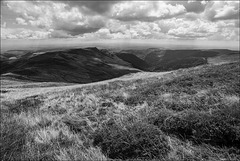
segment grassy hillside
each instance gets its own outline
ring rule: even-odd
[[[166,50],[156,48],[152,48],[141,50],[133,49],[118,51],[120,50],[102,49],[98,49],[94,47],[89,48],[85,48],[50,50],[29,51],[25,50],[14,50],[8,51],[0,55],[1,57],[0,63],[1,69],[0,73],[6,75],[9,77],[25,80],[29,80],[39,82],[57,82],[80,83],[90,83],[115,78],[126,74],[139,72],[140,71],[151,71],[158,72],[175,70],[177,69],[193,67],[206,64],[213,64],[233,62],[234,61],[239,60],[239,52],[235,51],[227,50]]]
[[[161,57],[157,59],[158,58],[152,58],[159,61],[158,62],[154,67],[156,68],[153,70],[158,71],[175,70],[181,68],[185,68],[192,67],[200,65],[207,64],[207,58],[211,57],[215,57],[220,53],[212,51],[193,50],[166,50],[165,54]]]
[[[81,86],[72,88],[66,87],[61,92],[55,91],[39,95],[34,95],[19,100],[7,98],[5,93],[1,93],[2,104],[1,109],[1,160],[119,160],[127,160],[136,159],[140,160],[191,161],[199,161],[203,160],[212,161],[226,160],[233,161],[240,160],[240,110],[239,106],[240,82],[239,63],[231,63],[213,66],[209,65],[187,69],[183,69],[160,75],[124,81],[118,80],[100,84]],[[36,87],[37,91],[42,87]]]
[[[142,51],[136,50],[124,50],[118,53],[117,56],[118,56],[122,59],[129,62],[130,63],[135,67],[140,69],[141,65],[142,63],[142,67],[141,69],[147,71],[167,71],[174,70],[182,68],[186,68],[193,67],[210,63],[214,64],[224,62],[231,62],[239,59],[239,51],[223,50],[225,49],[219,50],[164,50],[160,49],[150,48],[151,49],[141,50]],[[133,57],[134,54],[137,57]]]
[[[113,78],[121,76],[130,73],[138,72],[138,69],[133,69],[129,63],[125,62],[114,55],[109,55],[102,52],[96,48],[87,48],[83,49],[71,49],[67,50],[53,51],[38,53],[28,53],[24,55],[21,55],[17,58],[13,60],[1,60],[1,74],[14,73],[9,76],[25,79],[42,82],[46,81],[51,82],[60,82],[83,83],[87,83],[99,81]]]
[[[136,55],[127,53],[117,53],[116,55],[123,60],[131,64],[132,64],[132,66],[138,69],[145,70],[143,71],[148,71],[148,68],[151,66],[148,64],[143,60],[137,57]]]

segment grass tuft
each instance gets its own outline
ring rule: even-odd
[[[105,155],[112,159],[124,159],[122,160],[131,159],[163,159],[167,154],[170,148],[169,148],[166,136],[156,127],[152,125],[141,123],[135,123],[135,124],[122,127],[119,125],[113,124],[109,126],[105,126],[100,130],[96,132],[94,136],[94,140],[93,144],[100,147]]]

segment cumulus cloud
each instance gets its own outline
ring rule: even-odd
[[[94,38],[103,39],[107,39],[105,38],[112,39],[153,39],[166,38],[169,36],[161,32],[161,29],[157,23],[153,22],[138,22],[140,21],[134,22],[124,22],[117,20],[111,20],[113,21],[110,21],[106,24],[106,28],[102,30],[102,29],[93,34],[91,34]],[[88,38],[90,38],[90,34],[87,34]]]
[[[207,4],[206,10],[204,14],[206,18],[212,21],[223,20],[239,19],[239,1],[214,1]]]
[[[98,30],[104,26],[104,18],[98,15],[94,16],[88,16],[83,14],[79,9],[80,8],[74,7],[69,9],[67,4],[61,3],[56,3],[49,1],[42,2],[7,2],[7,6],[15,12],[20,14],[24,19],[17,18],[17,22],[20,24],[24,24],[28,23],[34,26],[44,29],[50,29],[61,30],[67,32],[65,33],[74,36],[80,34],[94,32]]]
[[[1,39],[40,39],[57,38],[72,38],[73,36],[68,34],[64,31],[60,30],[55,30],[51,29],[47,31],[46,30],[36,31],[28,29],[20,28],[1,28]]]
[[[223,40],[234,40],[239,41],[239,2],[235,1],[208,1],[192,0],[190,1],[141,1],[137,2],[133,1],[73,1],[66,2],[60,1],[24,1],[18,2],[8,1],[4,3],[10,11],[17,13],[13,20],[14,27],[6,29],[6,24],[1,24],[1,37],[8,39],[12,38],[19,39],[37,39],[60,38],[72,38],[89,39],[93,40],[98,39],[200,39]]]
[[[186,21],[182,19],[179,19],[175,21],[177,21],[177,25],[176,26],[171,28],[168,32],[168,34],[172,35],[178,38],[188,38],[193,39],[191,38],[207,37],[212,35],[218,31],[217,26],[216,24],[210,24],[207,22],[202,21],[200,20],[190,21]]]
[[[53,28],[57,30],[61,30],[65,31],[69,34],[74,36],[77,35],[85,33],[88,33],[95,32],[105,26],[104,19],[100,16],[95,16],[87,19],[83,18],[81,19],[80,15],[75,17],[64,17],[65,15],[64,16],[55,18],[53,22]],[[80,21],[79,19],[80,17]]]
[[[112,6],[117,3],[119,3],[119,1],[71,1],[67,3],[72,7],[78,7],[85,11],[86,12],[90,11],[94,13],[102,14],[106,13],[111,10]]]
[[[45,39],[49,37],[50,32],[42,31],[35,31],[22,28],[14,28],[16,29],[8,28],[2,28],[1,31],[1,39]]]
[[[219,9],[216,11],[216,15],[213,17],[216,19],[237,19],[239,14],[239,10],[237,8],[236,10],[234,6],[230,6],[226,5],[221,9]]]
[[[206,1],[171,1],[166,3],[173,5],[178,5],[180,4],[184,6],[186,10],[186,12],[200,13],[204,11],[207,3]]]
[[[122,21],[132,21],[136,20],[141,21],[154,21],[160,19],[164,19],[169,18],[185,13],[185,7],[182,5],[178,5],[178,4],[174,6],[170,4],[167,4],[163,1],[142,2],[138,2],[132,1],[134,2],[124,2],[113,5],[112,13],[111,14],[112,18],[118,19]]]
[[[49,38],[68,38],[72,37],[72,36],[61,30],[50,30]]]
[[[17,19],[16,17],[17,24],[23,25],[27,25],[26,21],[25,20],[25,19],[18,17]]]
[[[194,21],[189,21],[181,19],[177,19],[175,24],[171,19],[167,22],[164,23],[169,24],[170,24],[169,30],[168,30],[167,34],[179,39],[195,39],[224,40],[239,40],[238,31],[236,27],[235,26],[235,21],[221,21],[213,22],[205,20],[198,19]]]
[[[213,36],[208,37],[208,40],[223,40],[227,41],[225,40],[234,41],[239,41],[239,30],[235,28],[236,29],[232,28],[225,28],[221,29],[222,31],[217,34],[211,35]]]

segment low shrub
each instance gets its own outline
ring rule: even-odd
[[[100,147],[105,155],[112,159],[124,159],[122,160],[131,159],[160,159],[164,157],[168,153],[170,149],[165,135],[155,126],[149,124],[139,123],[134,124],[125,126],[126,127],[120,127],[119,125],[113,124],[109,125],[105,125],[101,130],[96,131],[93,138],[94,138],[93,144]]]

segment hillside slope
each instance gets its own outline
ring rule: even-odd
[[[131,65],[123,61],[114,55],[109,55],[102,52],[96,48],[86,48],[84,49],[71,49],[67,50],[53,51],[38,53],[28,53],[21,56],[13,60],[1,60],[1,74],[10,73],[14,73],[9,75],[20,78],[25,79],[37,81],[63,82],[80,83],[86,83],[104,80],[113,78],[121,76],[125,74],[137,72],[140,70],[132,68],[131,69]]]
[[[88,83],[110,79],[118,77],[127,74],[142,71],[149,71],[156,72],[169,71],[183,68],[187,68],[207,64],[213,64],[233,62],[239,60],[239,52],[236,51],[226,50],[166,50],[154,48],[139,50],[132,49],[119,51],[118,50],[100,49],[94,47],[90,48],[68,49],[51,50],[51,51],[42,50],[38,51],[16,50],[7,51],[1,55],[0,66],[1,64],[1,75],[19,79],[36,81],[41,82],[55,82]]]
[[[186,68],[193,67],[210,63],[217,63],[217,61],[222,62],[229,62],[234,61],[239,58],[239,52],[237,51],[226,50],[222,49],[214,50],[166,50],[154,48],[149,48],[151,49],[140,50],[142,51],[136,50],[125,50],[118,52],[117,51],[117,56],[126,61],[129,60],[128,62],[132,64],[135,67],[144,70],[149,71],[167,71],[174,70],[182,68]]]
[[[224,160],[233,161],[240,160],[240,109],[239,103],[240,85],[239,81],[240,77],[239,63],[216,65],[207,65],[186,69],[182,69],[162,74],[157,72],[150,76],[139,73],[132,74],[112,81],[82,85],[74,85],[53,87],[42,93],[33,93],[26,98],[9,99],[8,92],[19,92],[20,96],[22,91],[11,88],[5,84],[4,91],[1,91],[1,144],[0,144],[2,160],[101,160],[106,161],[110,159],[115,160],[127,160],[136,159],[140,161],[146,160],[185,161],[215,161]],[[31,83],[31,86],[19,87],[26,91],[31,89],[38,91],[45,88]]]
[[[130,63],[130,65],[131,63],[133,67],[143,70],[147,71],[150,66],[149,64],[148,64],[143,60],[137,57],[136,55],[127,53],[117,53],[116,55],[123,60]]]

